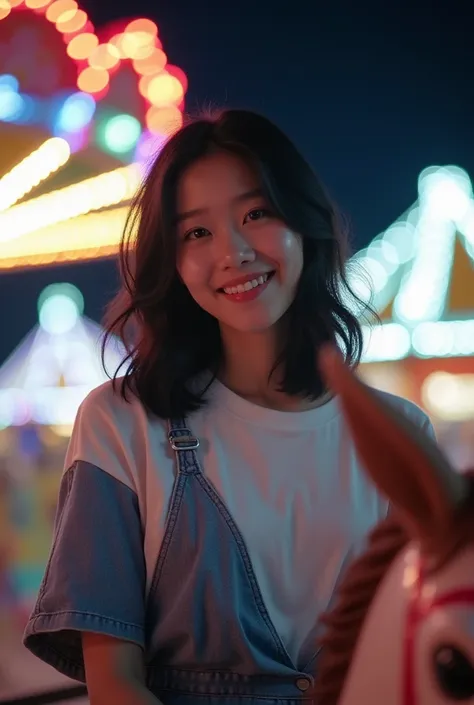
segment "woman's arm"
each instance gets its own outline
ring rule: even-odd
[[[146,676],[144,659],[142,650],[138,645],[111,637],[93,633],[82,633],[82,643],[89,699],[91,705],[103,705],[110,703],[117,705],[161,705],[160,701],[146,688]]]

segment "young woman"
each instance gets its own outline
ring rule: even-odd
[[[108,334],[119,333],[130,347],[125,376],[94,390],[80,407],[65,464],[51,556],[37,602],[26,631],[25,644],[36,655],[70,677],[87,682],[92,705],[135,705],[156,704],[296,702],[309,696],[317,668],[318,616],[327,608],[337,580],[362,538],[387,509],[365,479],[336,400],[327,394],[315,363],[320,343],[335,340],[354,365],[359,359],[362,341],[360,325],[348,307],[351,294],[345,275],[345,243],[332,206],[311,168],[286,136],[268,120],[248,111],[227,110],[216,117],[194,120],[171,138],[157,158],[134,202],[121,250],[123,289],[110,310]],[[394,397],[392,402],[429,431],[428,418],[413,404]]]

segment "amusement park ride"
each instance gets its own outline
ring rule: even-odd
[[[168,62],[155,22],[144,18],[113,23],[96,33],[87,15],[74,0],[10,0],[0,3],[0,135],[2,146],[0,161],[0,270],[78,261],[111,255],[115,252],[128,201],[139,183],[141,167],[167,136],[181,126],[187,80],[184,71]]]

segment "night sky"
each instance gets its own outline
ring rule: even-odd
[[[284,2],[210,0],[198,2],[189,0],[134,0],[133,4],[114,0],[78,0],[97,27],[120,17],[148,16],[156,21],[169,61],[183,68],[189,79],[187,109],[192,112],[209,105],[252,108],[264,113],[284,128],[306,154],[352,225],[354,247],[360,247],[372,239],[415,200],[418,173],[429,164],[458,164],[474,176],[473,80],[474,66],[474,11],[469,3],[437,1],[433,3],[402,0],[368,3],[308,0]],[[86,314],[99,321],[106,300],[115,290],[117,280],[114,262],[102,262],[0,275],[1,320],[0,359],[4,359],[37,321],[36,300],[43,287],[52,282],[69,281],[79,286],[85,296]]]

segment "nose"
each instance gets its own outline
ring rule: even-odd
[[[244,264],[253,262],[256,257],[256,253],[250,244],[239,230],[238,228],[230,227],[222,231],[217,239],[217,258],[220,265],[223,269],[239,268]]]

